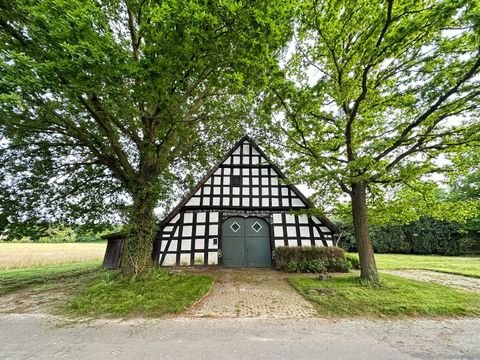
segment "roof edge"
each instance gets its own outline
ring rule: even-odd
[[[191,191],[182,199],[178,205],[174,207],[164,219],[160,221],[159,226],[161,226],[169,222],[180,210],[190,199],[205,183],[214,173],[228,157],[232,155],[235,150],[246,140],[252,141],[246,133],[241,139],[236,142],[233,146],[215,166],[213,166]]]
[[[160,227],[166,224],[175,217],[175,216],[197,191],[203,186],[210,176],[212,176],[215,172],[222,164],[244,141],[248,141],[250,145],[256,149],[268,162],[281,178],[286,181],[296,195],[306,204],[308,209],[316,208],[312,202],[293,184],[289,183],[287,176],[283,172],[276,164],[256,143],[247,133],[239,139],[220,161],[214,166],[206,174],[190,192],[183,198],[178,205],[174,207],[164,219],[159,222]],[[317,216],[332,232],[339,234],[341,231],[334,223],[325,216]]]

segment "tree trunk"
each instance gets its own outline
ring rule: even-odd
[[[159,183],[159,177],[160,171],[156,149],[152,137],[150,136],[146,145],[141,149],[139,163],[139,170],[129,182],[130,188],[130,192],[133,202],[130,213],[129,223],[127,227],[125,242],[123,248],[121,266],[123,275],[129,275],[142,276],[153,266],[152,258],[153,244],[158,228],[157,220],[154,211],[158,201],[160,188]]]
[[[352,184],[352,192],[351,196],[352,206],[352,211],[357,248],[361,267],[361,279],[373,282],[379,282],[379,277],[374,255],[373,248],[369,234],[366,197],[366,185],[363,181],[358,183]]]
[[[154,213],[154,208],[156,204],[156,196],[144,189],[133,196],[133,204],[131,210],[129,223],[127,227],[125,242],[123,246],[121,265],[123,275],[131,275],[140,276],[146,273],[152,266],[152,256],[153,243],[157,230],[157,220]]]

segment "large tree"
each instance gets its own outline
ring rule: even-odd
[[[18,214],[23,204],[23,218],[53,219],[58,222],[62,214],[84,221],[101,221],[97,214],[111,215],[117,207],[125,207],[128,213],[128,229],[121,266],[127,271],[139,274],[149,267],[156,222],[154,210],[162,196],[170,191],[177,170],[191,167],[192,161],[228,141],[228,133],[238,131],[238,115],[248,113],[247,100],[262,89],[267,73],[277,65],[278,50],[288,41],[291,31],[289,5],[264,1],[226,1],[74,0],[22,0],[8,1],[0,0],[0,84],[1,98],[0,109],[1,181],[6,204],[15,204]]]
[[[375,282],[379,279],[368,231],[367,197],[383,186],[417,181],[440,168],[442,155],[450,151],[458,151],[462,145],[478,140],[479,129],[478,110],[480,103],[480,9],[478,1],[464,0],[431,0],[339,1],[305,0],[302,4],[296,31],[296,41],[291,50],[291,60],[285,65],[288,81],[277,80],[272,82],[272,102],[267,102],[270,111],[278,112],[276,124],[287,139],[284,145],[295,154],[290,164],[290,169],[319,193],[337,197],[340,191],[349,196],[361,266],[361,278]]]
[[[464,227],[468,231],[474,231],[480,234],[480,144],[473,149],[468,148],[459,156],[451,160],[457,165],[457,167],[465,170],[459,175],[455,174],[451,179],[452,180],[449,196],[452,201],[462,202],[469,201],[474,205],[474,216],[468,219]]]

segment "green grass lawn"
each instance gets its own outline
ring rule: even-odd
[[[335,276],[328,280],[324,281],[315,278],[293,277],[289,279],[290,283],[305,297],[316,304],[319,314],[325,316],[372,316],[376,317],[383,316],[393,317],[404,316],[480,316],[480,294],[465,292],[441,285],[405,279],[395,276],[384,274],[380,285],[361,284],[357,275],[349,275]]]
[[[399,269],[414,269],[429,270],[448,273],[480,278],[480,257],[451,257],[445,256],[423,255],[384,254],[376,254],[375,256],[378,268],[386,270]]]
[[[89,261],[91,262],[74,263],[41,267],[35,267],[20,269],[13,269],[0,271],[0,295],[22,288],[29,286],[47,283],[47,282],[64,278],[74,277],[101,270],[99,261]]]
[[[208,276],[188,275],[174,275],[162,270],[155,269],[144,278],[140,280],[134,278],[130,279],[122,278],[116,273],[111,273],[97,279],[86,289],[75,298],[69,307],[70,312],[77,315],[100,316],[124,316],[131,315],[160,316],[170,313],[178,313],[189,307],[208,292],[213,283],[213,278]]]

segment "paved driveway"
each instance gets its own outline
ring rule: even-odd
[[[318,316],[314,306],[295,291],[287,282],[288,275],[271,269],[229,269],[222,268],[214,270],[203,271],[215,277],[215,282],[209,294],[195,306],[186,314],[193,317],[238,318],[306,318]]]

